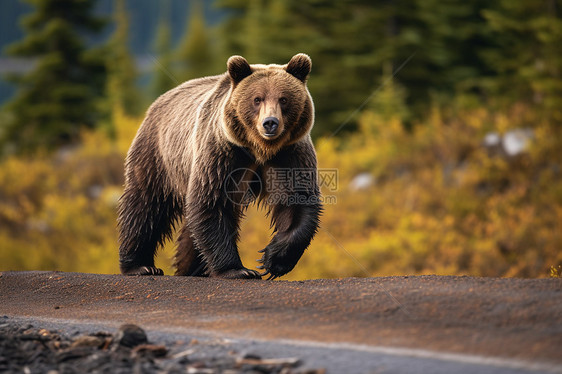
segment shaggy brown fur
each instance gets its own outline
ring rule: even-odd
[[[269,245],[263,250],[263,273],[275,277],[285,274],[293,268],[312,239],[318,226],[321,207],[316,179],[305,188],[296,189],[283,183],[267,183],[271,188],[256,188],[256,182],[266,183],[270,171],[280,169],[303,169],[316,170],[316,155],[309,135],[314,119],[313,101],[305,85],[312,63],[306,54],[298,54],[286,65],[250,65],[241,56],[232,56],[227,63],[228,73],[188,81],[161,96],[150,108],[127,154],[125,190],[119,204],[120,250],[120,266],[123,274],[163,274],[154,265],[155,251],[171,234],[176,223],[184,221],[177,243],[176,267],[178,275],[205,275],[232,278],[259,278],[261,274],[243,267],[237,249],[239,222],[245,208],[251,201],[243,197],[250,191],[269,206],[276,233]],[[281,195],[288,199],[269,203],[266,199],[273,194]],[[230,195],[226,192],[242,188],[242,194]]]

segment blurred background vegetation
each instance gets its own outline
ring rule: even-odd
[[[338,169],[338,189],[324,189],[324,195],[336,198],[335,204],[327,204],[320,231],[295,270],[285,279],[413,274],[463,274],[481,276],[545,277],[559,272],[562,255],[562,0],[500,0],[493,2],[477,0],[219,0],[215,1],[89,0],[9,0],[0,2],[0,74],[0,248],[0,270],[52,270],[117,273],[116,204],[122,191],[124,156],[149,104],[157,96],[187,79],[224,72],[226,59],[233,54],[243,55],[252,63],[286,63],[295,52],[307,52],[314,61],[309,86],[315,101],[317,119],[313,134],[321,168]],[[244,223],[240,246],[244,262],[250,268],[270,237],[262,212],[251,208]],[[172,242],[158,255],[158,264],[171,273]]]

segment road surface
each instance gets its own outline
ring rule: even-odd
[[[440,276],[419,276],[293,281],[229,280],[189,277],[128,277],[124,276],[53,272],[2,272],[0,276],[0,315],[58,326],[118,327],[121,323],[135,323],[150,331],[159,339],[168,339],[172,336],[190,336],[225,339],[245,347],[251,346],[278,352],[293,351],[310,357],[310,364],[316,367],[324,363],[329,373],[347,372],[351,373],[402,372],[448,372],[517,373],[562,372],[562,279],[504,279]]]

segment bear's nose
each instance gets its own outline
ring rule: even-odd
[[[266,131],[266,135],[272,136],[275,135],[279,122],[278,118],[274,117],[268,117],[266,118],[265,118],[262,124],[264,128]]]

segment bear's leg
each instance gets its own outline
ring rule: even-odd
[[[276,234],[266,248],[260,251],[264,253],[260,261],[263,264],[259,267],[266,270],[260,276],[270,275],[268,279],[273,279],[283,275],[292,270],[310,243],[318,228],[320,215],[322,208],[318,200],[318,196],[307,197],[315,203],[287,205],[279,204],[274,206],[272,210],[272,221],[275,227]],[[303,199],[296,199],[293,201],[306,201]]]
[[[133,178],[129,178],[125,191],[119,202],[119,238],[120,246],[119,251],[121,272],[126,275],[163,275],[163,271],[154,265],[154,258],[157,248],[162,245],[165,239],[170,237],[172,232],[175,221],[182,210],[178,200],[170,193],[166,195],[162,193],[161,183],[137,183]]]
[[[200,198],[193,196],[186,205],[186,223],[190,228],[195,247],[200,250],[202,260],[206,263],[208,276],[235,279],[257,279],[261,278],[258,272],[244,267],[239,256],[236,244],[238,237],[240,209],[227,199],[210,206],[204,203]]]
[[[174,264],[176,268],[175,275],[186,276],[207,276],[206,269],[207,268],[206,263],[202,260],[200,252],[195,246],[191,236],[191,232],[188,227],[184,225],[177,240],[177,247]]]

